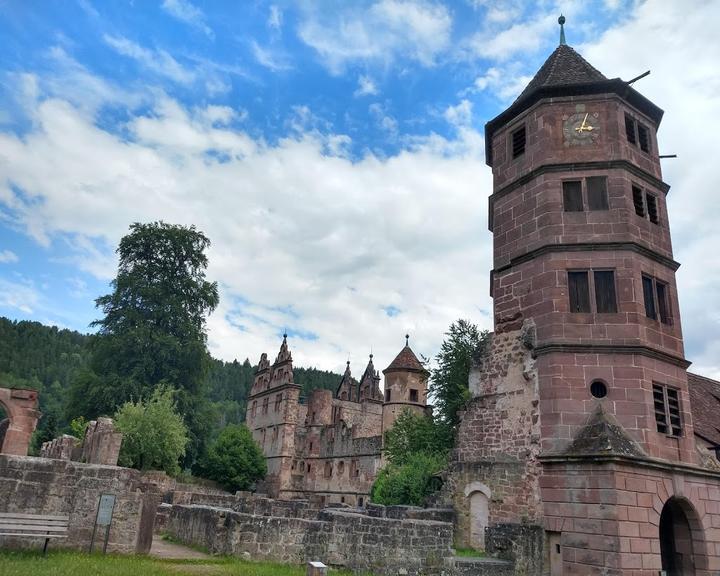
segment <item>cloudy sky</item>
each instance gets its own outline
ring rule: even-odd
[[[418,354],[434,355],[450,322],[461,317],[491,328],[488,274],[491,267],[491,238],[487,229],[487,198],[491,190],[491,172],[484,164],[483,125],[511,102],[558,43],[558,13],[566,14],[567,41],[608,77],[631,78],[651,68],[653,73],[635,86],[667,112],[659,136],[662,153],[680,156],[663,162],[676,257],[682,264],[678,276],[687,355],[698,372],[720,377],[720,171],[717,167],[720,123],[720,2],[696,0],[598,1],[438,0],[191,2],[187,0],[94,2],[90,0],[0,0],[0,314],[83,330],[98,316],[93,299],[107,292],[116,264],[114,249],[131,222],[156,220],[195,225],[211,238],[209,277],[220,284],[221,304],[209,320],[209,346],[216,357],[256,361],[261,351],[276,352],[281,334],[287,329],[297,364],[340,370],[349,357],[358,372],[372,349],[381,368],[401,349],[407,331]]]

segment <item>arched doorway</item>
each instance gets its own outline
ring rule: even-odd
[[[695,576],[697,568],[704,568],[705,561],[704,552],[704,541],[702,527],[692,506],[687,500],[675,497],[671,497],[664,505],[660,518],[659,531],[661,550],[662,568],[668,576]]]
[[[485,530],[489,524],[489,515],[490,489],[485,485],[479,482],[473,482],[465,488],[465,495],[469,500],[469,540],[470,546],[476,550],[482,551],[485,550]]]

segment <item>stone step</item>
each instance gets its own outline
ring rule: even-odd
[[[514,563],[496,558],[480,557],[455,557],[455,570],[454,574],[457,576],[514,576]]]

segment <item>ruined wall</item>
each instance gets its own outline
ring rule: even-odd
[[[452,523],[438,520],[377,517],[341,509],[324,509],[313,519],[297,516],[293,508],[287,508],[284,516],[267,516],[202,506],[178,506],[173,506],[168,522],[168,532],[183,543],[204,546],[214,553],[240,555],[246,551],[254,558],[293,563],[320,559],[328,564],[346,567],[355,570],[371,570],[375,574],[396,575],[401,572],[408,575],[427,574],[439,574],[445,567],[451,567]]]
[[[44,458],[79,461],[81,460],[82,452],[82,442],[74,436],[63,434],[63,435],[43,443],[40,450],[40,456]]]
[[[484,547],[482,535],[472,535],[472,525],[475,514],[471,509],[473,494],[481,490],[487,498],[487,525],[520,521],[537,522],[542,514],[538,482],[540,467],[537,458],[540,451],[540,426],[538,410],[538,383],[532,351],[534,340],[534,324],[528,320],[521,329],[493,335],[486,353],[471,372],[469,385],[472,397],[463,414],[456,438],[456,446],[440,499],[454,506],[457,513],[455,540],[461,546]]]
[[[0,403],[7,415],[7,421],[1,427],[3,432],[1,436],[0,453],[20,455],[27,455],[31,437],[36,427],[40,414],[39,409],[38,394],[36,390],[0,388]]]
[[[99,500],[101,494],[116,494],[116,500],[108,547],[109,551],[123,553],[146,553],[150,549],[154,516],[161,497],[161,492],[144,478],[140,471],[125,468],[86,464],[62,460],[4,455],[0,455],[0,512],[55,515],[69,515],[68,538],[55,540],[50,546],[87,550],[91,537]],[[14,540],[0,537],[0,547],[15,546],[35,546],[43,544],[41,538],[36,541],[26,538]]]
[[[85,437],[82,441],[70,435],[64,435],[42,444],[40,452],[41,457],[48,458],[70,460],[93,464],[102,464],[116,467],[120,451],[123,435],[115,429],[111,418],[99,418],[88,423],[86,430]]]

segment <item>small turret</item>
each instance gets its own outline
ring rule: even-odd
[[[383,413],[383,432],[389,429],[403,410],[408,409],[420,414],[425,413],[427,401],[427,384],[429,373],[419,361],[409,345],[409,335],[406,335],[406,345],[392,362],[383,372],[385,379]]]
[[[373,354],[370,354],[368,363],[360,381],[360,401],[367,400],[382,402],[383,396],[379,386],[380,380],[379,372],[375,370],[373,362]]]

